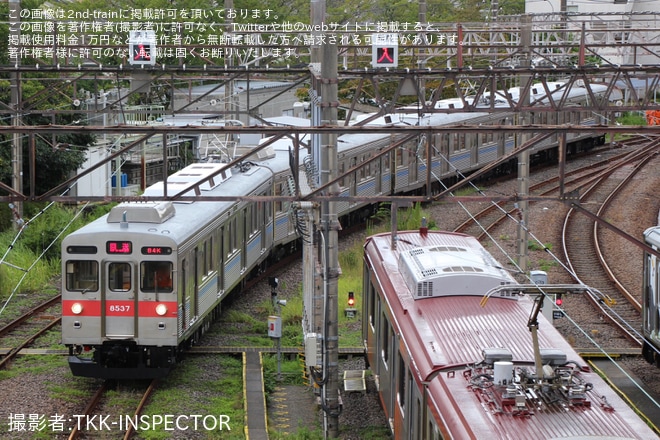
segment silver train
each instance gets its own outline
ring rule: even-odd
[[[67,236],[62,245],[62,341],[70,349],[69,364],[74,375],[107,378],[151,378],[164,376],[176,362],[182,350],[199,338],[219,312],[221,302],[232,291],[240,288],[247,278],[298,246],[300,230],[290,205],[279,201],[253,203],[196,201],[192,203],[152,202],[120,203],[107,215]],[[348,175],[340,182],[341,196],[372,196],[425,191],[426,167],[431,166],[435,179],[455,178],[457,173],[476,170],[512,151],[516,145],[515,133],[492,132],[485,130],[477,134],[439,133],[431,136],[432,158],[424,157],[427,151],[419,146],[428,139],[411,141]],[[292,176],[289,159],[292,142],[280,140],[234,169],[224,169],[224,164],[200,163],[186,167],[168,178],[167,194],[174,194],[219,173],[201,186],[201,195],[218,196],[291,196]],[[369,124],[389,124],[439,126],[450,124],[514,125],[515,114],[489,112],[476,113],[435,113],[426,115],[396,114],[373,119]],[[338,137],[338,164],[340,174],[360,165],[396,139],[396,134],[346,134]],[[538,114],[534,123],[595,125],[602,123],[597,116],[580,108],[587,98],[586,90],[576,87],[568,92],[557,82],[555,91],[569,96],[563,111]],[[365,203],[343,202],[338,204],[339,219],[345,224],[368,217],[375,208]],[[602,132],[572,134],[567,138],[569,152],[586,149],[605,140]],[[556,135],[536,146],[533,153],[539,157],[550,158],[555,154],[558,141]],[[162,182],[147,188],[145,196],[162,196],[164,188]],[[313,165],[298,170],[302,179],[314,180],[315,171]],[[438,110],[460,106],[460,100],[438,101]],[[543,100],[542,92],[533,96],[534,100]],[[506,93],[515,99],[513,88]]]

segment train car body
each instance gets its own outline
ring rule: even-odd
[[[303,230],[291,203],[280,201],[253,203],[226,200],[221,202],[163,203],[121,203],[110,214],[65,237],[62,247],[62,341],[70,350],[70,364],[74,375],[113,378],[163,377],[175,362],[181,348],[198,338],[219,311],[222,299],[255,271],[296,248]],[[351,133],[337,136],[337,170],[345,176],[339,181],[339,196],[365,197],[425,191],[429,166],[434,180],[432,191],[441,189],[439,181],[481,168],[513,151],[517,142],[514,133],[484,131],[472,134],[434,133],[434,127],[464,124],[487,125],[514,125],[516,114],[489,112],[485,101],[483,111],[467,113],[442,113],[443,109],[454,109],[464,105],[460,99],[450,99],[437,102],[439,113],[411,114],[410,109],[384,117],[371,114],[369,124],[429,126],[429,134],[405,140],[398,134]],[[319,182],[320,171],[305,157],[294,180],[292,169],[293,141],[282,138],[249,157],[238,167],[225,170],[223,164],[203,163],[192,165],[167,178],[167,195],[174,195],[215,173],[215,177],[199,187],[199,196],[295,196],[304,187],[314,188]],[[542,101],[552,95],[565,106],[562,110],[549,113],[544,123],[570,123],[588,125],[595,123],[593,114],[581,111],[580,106],[590,95],[584,88],[576,87],[569,91],[558,82],[553,91],[533,91],[532,100]],[[337,202],[338,215],[344,225],[369,218],[376,206],[367,202]],[[598,143],[603,134],[593,132],[569,138],[570,145]],[[557,138],[533,147],[536,155],[558,148]],[[145,196],[164,196],[163,182],[145,189]],[[498,94],[502,99],[516,100],[518,91],[513,89]],[[378,153],[397,143],[397,147],[378,157]],[[602,93],[597,86],[592,86],[592,94]],[[298,140],[303,145],[310,140],[304,137]]]
[[[62,342],[70,348],[69,362],[74,375],[109,378],[151,378],[165,375],[176,360],[180,347],[198,337],[218,311],[223,298],[268,257],[274,240],[274,204],[225,201],[204,202],[195,201],[184,203],[160,202],[120,203],[109,214],[67,236],[62,243]],[[272,160],[269,166],[248,166],[239,171],[224,170],[210,181],[201,185],[201,195],[218,196],[271,195],[277,166]],[[223,168],[224,164],[201,163],[187,167],[168,178],[167,193],[174,195]],[[147,188],[144,195],[163,195],[163,182]],[[280,172],[288,167],[288,163],[281,163]]]
[[[644,266],[642,291],[642,334],[644,338],[643,347],[643,354],[646,360],[650,363],[660,367],[660,258],[646,251],[644,257]],[[656,251],[660,251],[660,226],[655,226],[646,230],[644,234],[645,243]]]
[[[649,439],[657,437],[626,404],[578,355],[551,324],[539,313],[537,331],[541,372],[536,372],[536,354],[528,322],[536,309],[534,300],[516,293],[516,282],[496,260],[472,237],[455,233],[419,230],[398,233],[394,242],[389,234],[374,235],[366,240],[364,260],[363,333],[369,366],[377,381],[380,399],[395,439],[412,440],[467,439]]]

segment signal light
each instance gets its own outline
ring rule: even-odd
[[[129,47],[128,62],[132,65],[150,65],[152,66],[156,64],[156,38],[154,30],[135,30],[129,32]]]
[[[354,307],[355,303],[354,292],[348,292],[348,306],[350,307]]]
[[[560,307],[561,307],[563,303],[562,294],[560,293],[558,294],[556,294],[555,300],[555,304]]]
[[[376,34],[372,34],[372,67],[376,68],[379,67],[389,67],[396,68],[398,65],[398,34],[393,34],[378,33]]]

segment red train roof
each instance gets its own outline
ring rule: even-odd
[[[450,285],[459,285],[457,296],[445,290],[440,296],[420,297],[417,291],[419,287],[399,260],[413,249],[454,246],[464,249],[458,257],[459,261],[470,261],[469,268],[483,263],[500,268],[495,261],[483,256],[484,250],[476,239],[460,234],[429,231],[425,236],[415,231],[400,232],[394,249],[389,233],[370,237],[365,246],[365,256],[372,266],[385,301],[391,310],[392,325],[412,359],[411,368],[418,384],[428,383],[429,398],[434,404],[435,413],[452,429],[456,438],[582,439],[592,435],[600,439],[658,438],[602,379],[592,372],[551,323],[539,314],[539,344],[547,367],[537,374],[534,367],[534,351],[528,322],[534,306],[532,299],[523,294],[518,301],[494,297],[489,299],[483,307],[481,301],[491,283],[508,283],[511,278],[507,274],[494,275],[489,283],[473,282],[475,274],[469,270],[463,273],[466,283],[460,287],[460,277],[455,276]],[[439,267],[456,265],[450,253],[438,258]],[[491,360],[483,363],[486,353]]]

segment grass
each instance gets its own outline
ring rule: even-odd
[[[643,112],[626,112],[616,119],[617,125],[636,126],[642,126],[647,125],[647,121]],[[633,134],[627,134],[617,133],[613,135],[613,140],[624,140],[633,136]],[[612,137],[612,135],[609,136]]]
[[[537,242],[532,240],[528,240],[528,249],[533,251],[537,251],[552,250],[552,244],[550,243],[540,244]]]
[[[40,355],[38,356],[20,356],[15,358],[11,364],[11,368],[0,370],[0,381],[10,378],[25,375],[36,375],[48,373],[56,369],[64,367],[68,368],[67,360],[66,357],[58,355]]]
[[[195,362],[185,362],[178,365],[167,378],[163,380],[153,395],[143,414],[151,417],[173,415],[200,416],[197,432],[204,432],[207,439],[245,439],[243,429],[245,424],[244,420],[242,372],[242,362],[240,358],[229,356],[201,356],[195,358]],[[162,427],[139,432],[141,438],[151,440],[171,438],[172,432]],[[216,421],[226,421],[228,425],[222,425],[223,430],[206,430],[201,422],[204,416],[214,417]],[[190,417],[186,422],[193,434],[194,421]],[[199,380],[202,373],[206,378],[213,377],[203,380]],[[213,422],[209,417],[208,426]]]

